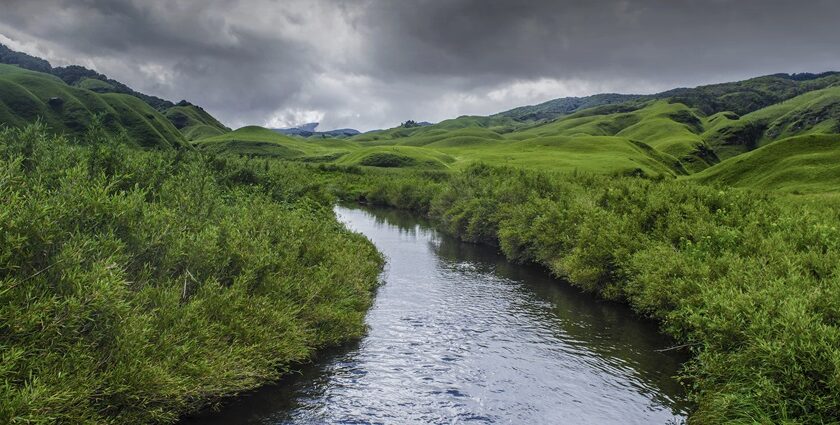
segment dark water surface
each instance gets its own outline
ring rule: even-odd
[[[538,268],[510,264],[493,248],[463,243],[436,232],[415,217],[394,210],[366,210],[337,207],[338,216],[350,228],[367,236],[388,258],[383,284],[367,317],[369,332],[361,341],[326,354],[295,376],[229,402],[221,411],[206,413],[186,423],[217,424],[371,423],[394,424],[424,423],[601,424],[683,423],[685,411],[682,390],[673,378],[683,358],[677,353],[656,351],[674,343],[658,333],[655,325],[633,316],[627,308],[582,293]]]

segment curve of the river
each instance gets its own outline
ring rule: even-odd
[[[288,424],[297,423],[408,424],[412,423],[615,424],[683,423],[686,415],[683,391],[673,377],[684,359],[677,353],[656,351],[674,343],[657,332],[656,325],[638,318],[622,305],[601,301],[547,275],[543,269],[510,264],[491,247],[463,243],[434,231],[429,225],[405,213],[392,210],[337,207],[338,218],[350,228],[367,236],[389,260],[367,321],[370,330],[360,342],[325,354],[298,375],[230,402],[221,411],[202,414],[186,422],[208,424]]]

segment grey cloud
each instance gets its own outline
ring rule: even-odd
[[[464,113],[483,114],[565,95],[582,95],[601,90],[643,92],[771,73],[840,69],[840,45],[834,21],[840,14],[840,2],[828,1],[730,0],[602,0],[598,1],[508,0],[160,0],[4,0],[0,6],[0,33],[24,46],[35,46],[51,60],[91,66],[142,91],[175,100],[185,98],[198,103],[230,125],[284,123],[321,115],[325,126],[371,128],[393,125],[405,119],[438,120]]]
[[[831,1],[802,2],[765,0],[649,1],[610,0],[598,1],[543,1],[467,0],[445,1],[426,0],[411,2],[382,2],[365,20],[370,35],[371,73],[387,67],[386,73],[462,75],[469,74],[494,78],[509,76],[520,78],[586,76],[627,76],[676,79],[692,78],[723,69],[741,72],[759,72],[759,66],[776,66],[782,70],[805,66],[836,66],[836,61],[823,61],[839,52],[834,18],[840,14],[840,3]]]

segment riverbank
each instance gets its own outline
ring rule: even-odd
[[[357,338],[365,332],[364,317],[371,303],[383,260],[370,242],[339,224],[332,210],[332,199],[314,179],[315,174],[301,165],[204,156],[190,150],[140,151],[95,129],[77,144],[47,134],[44,128],[35,126],[22,130],[0,130],[0,284],[0,423],[67,423],[78,424],[173,423],[183,413],[193,411],[216,400],[271,382],[288,372],[291,365],[309,359],[316,350]]]
[[[410,212],[388,208],[354,208],[337,207],[340,222],[369,238],[389,260],[376,299],[365,320],[370,329],[360,341],[321,357],[292,378],[226,402],[221,408],[186,421],[182,425],[380,423],[557,423],[646,424],[684,423],[687,407],[684,392],[674,377],[685,358],[679,351],[657,351],[673,345],[673,340],[659,333],[655,323],[638,317],[623,304],[603,301],[548,275],[541,266],[512,264],[492,247],[464,242],[437,231],[427,221]]]
[[[496,245],[512,261],[539,263],[588,291],[630,304],[638,313],[658,319],[664,331],[676,337],[694,358],[684,371],[695,407],[690,419],[696,423],[758,422],[763,423],[831,423],[840,417],[840,302],[840,239],[838,210],[793,198],[779,198],[767,194],[703,186],[683,181],[653,181],[639,178],[552,174],[476,165],[455,174],[406,173],[355,175],[344,186],[347,195],[372,203],[408,209],[429,216],[450,233],[468,241]]]

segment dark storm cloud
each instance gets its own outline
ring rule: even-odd
[[[840,15],[840,1],[717,0],[697,1],[527,1],[477,0],[425,1],[384,2],[365,17],[364,23],[371,28],[369,50],[377,70],[385,63],[389,75],[406,73],[525,78],[602,75],[676,79],[723,70],[755,71],[756,65],[807,66],[836,65],[839,37],[836,28],[836,17]]]
[[[601,91],[645,92],[777,72],[820,71],[840,68],[840,45],[834,22],[840,14],[840,2],[752,0],[654,1],[374,0],[170,0],[166,1],[116,0],[3,0],[0,6],[0,40],[59,63],[82,63],[144,91],[172,99],[189,98],[234,126],[249,123],[280,125],[320,119],[327,126],[379,127],[393,125],[406,118],[437,120],[465,113],[490,113],[514,106],[569,95],[583,95]]]

